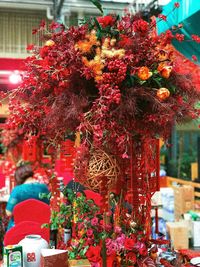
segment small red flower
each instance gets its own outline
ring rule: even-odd
[[[125,249],[128,250],[132,250],[135,244],[135,240],[130,238],[126,238],[124,244]]]
[[[33,35],[38,33],[38,29],[34,28],[33,30],[32,28],[32,33]]]
[[[133,30],[136,32],[140,32],[138,33],[145,34],[148,30],[148,26],[149,26],[148,22],[144,21],[146,20],[140,19],[133,22]]]
[[[142,243],[139,249],[139,253],[140,255],[145,256],[147,255],[148,251],[145,244],[143,243]]]
[[[179,2],[175,2],[174,5],[175,8],[179,8],[180,7],[180,3]]]
[[[44,28],[46,24],[45,20],[43,20],[41,21],[39,26],[41,27],[39,28]]]
[[[27,46],[26,50],[31,51],[29,50],[33,50],[34,46],[34,44],[31,44],[27,45]]]
[[[183,41],[185,37],[184,34],[180,34],[176,33],[175,36],[176,40],[179,40],[177,41],[182,42]]]
[[[167,17],[165,15],[161,14],[159,14],[158,17],[159,18],[165,21],[167,20]]]
[[[192,55],[192,60],[194,61],[198,61],[197,57],[194,55]]]
[[[109,16],[99,17],[98,16],[97,20],[102,27],[104,28],[110,26],[112,26],[114,24],[115,20],[112,16],[108,15]]]
[[[196,43],[200,43],[200,37],[197,35],[193,35],[195,34],[191,35],[193,41],[198,42]]]
[[[126,260],[131,261],[132,264],[135,264],[137,259],[136,254],[133,252],[128,252],[126,255]]]
[[[129,46],[133,44],[133,42],[130,38],[125,35],[121,34],[120,36],[120,40],[119,40],[118,44],[120,47]]]

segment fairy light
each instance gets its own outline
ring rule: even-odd
[[[13,72],[9,75],[9,82],[12,84],[19,84],[22,80],[20,73],[17,71]]]

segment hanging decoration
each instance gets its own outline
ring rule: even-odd
[[[83,184],[88,188],[94,191],[100,192],[102,188],[102,183],[106,183],[108,188],[111,189],[115,185],[120,174],[120,170],[115,157],[110,155],[99,149],[98,149],[91,152],[89,152],[90,156],[88,159],[86,156],[85,166],[85,170],[83,174],[83,168],[79,168],[82,164],[80,166],[81,158],[86,155],[84,155],[80,150],[77,154],[76,160],[74,164],[75,166],[74,172],[79,181]]]

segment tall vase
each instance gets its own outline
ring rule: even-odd
[[[29,235],[19,242],[19,245],[21,245],[23,249],[23,266],[26,267],[38,267],[40,266],[41,250],[41,249],[48,248],[48,244],[46,240],[45,240],[39,235]]]

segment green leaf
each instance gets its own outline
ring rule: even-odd
[[[171,93],[175,93],[176,91],[177,90],[175,85],[171,85],[170,83],[170,88],[169,89]]]
[[[142,85],[147,82],[145,81],[147,80],[139,80],[139,84]]]
[[[90,246],[87,246],[83,249],[82,254],[82,255],[86,255],[85,254],[87,251],[89,247]]]
[[[99,0],[90,0],[100,11],[103,15],[103,9],[101,3],[100,4]]]
[[[97,27],[100,32],[102,31],[102,27],[101,26],[96,18],[94,18],[94,21]]]
[[[162,85],[158,79],[157,78],[153,78],[153,80],[158,86],[160,89],[162,86]]]

